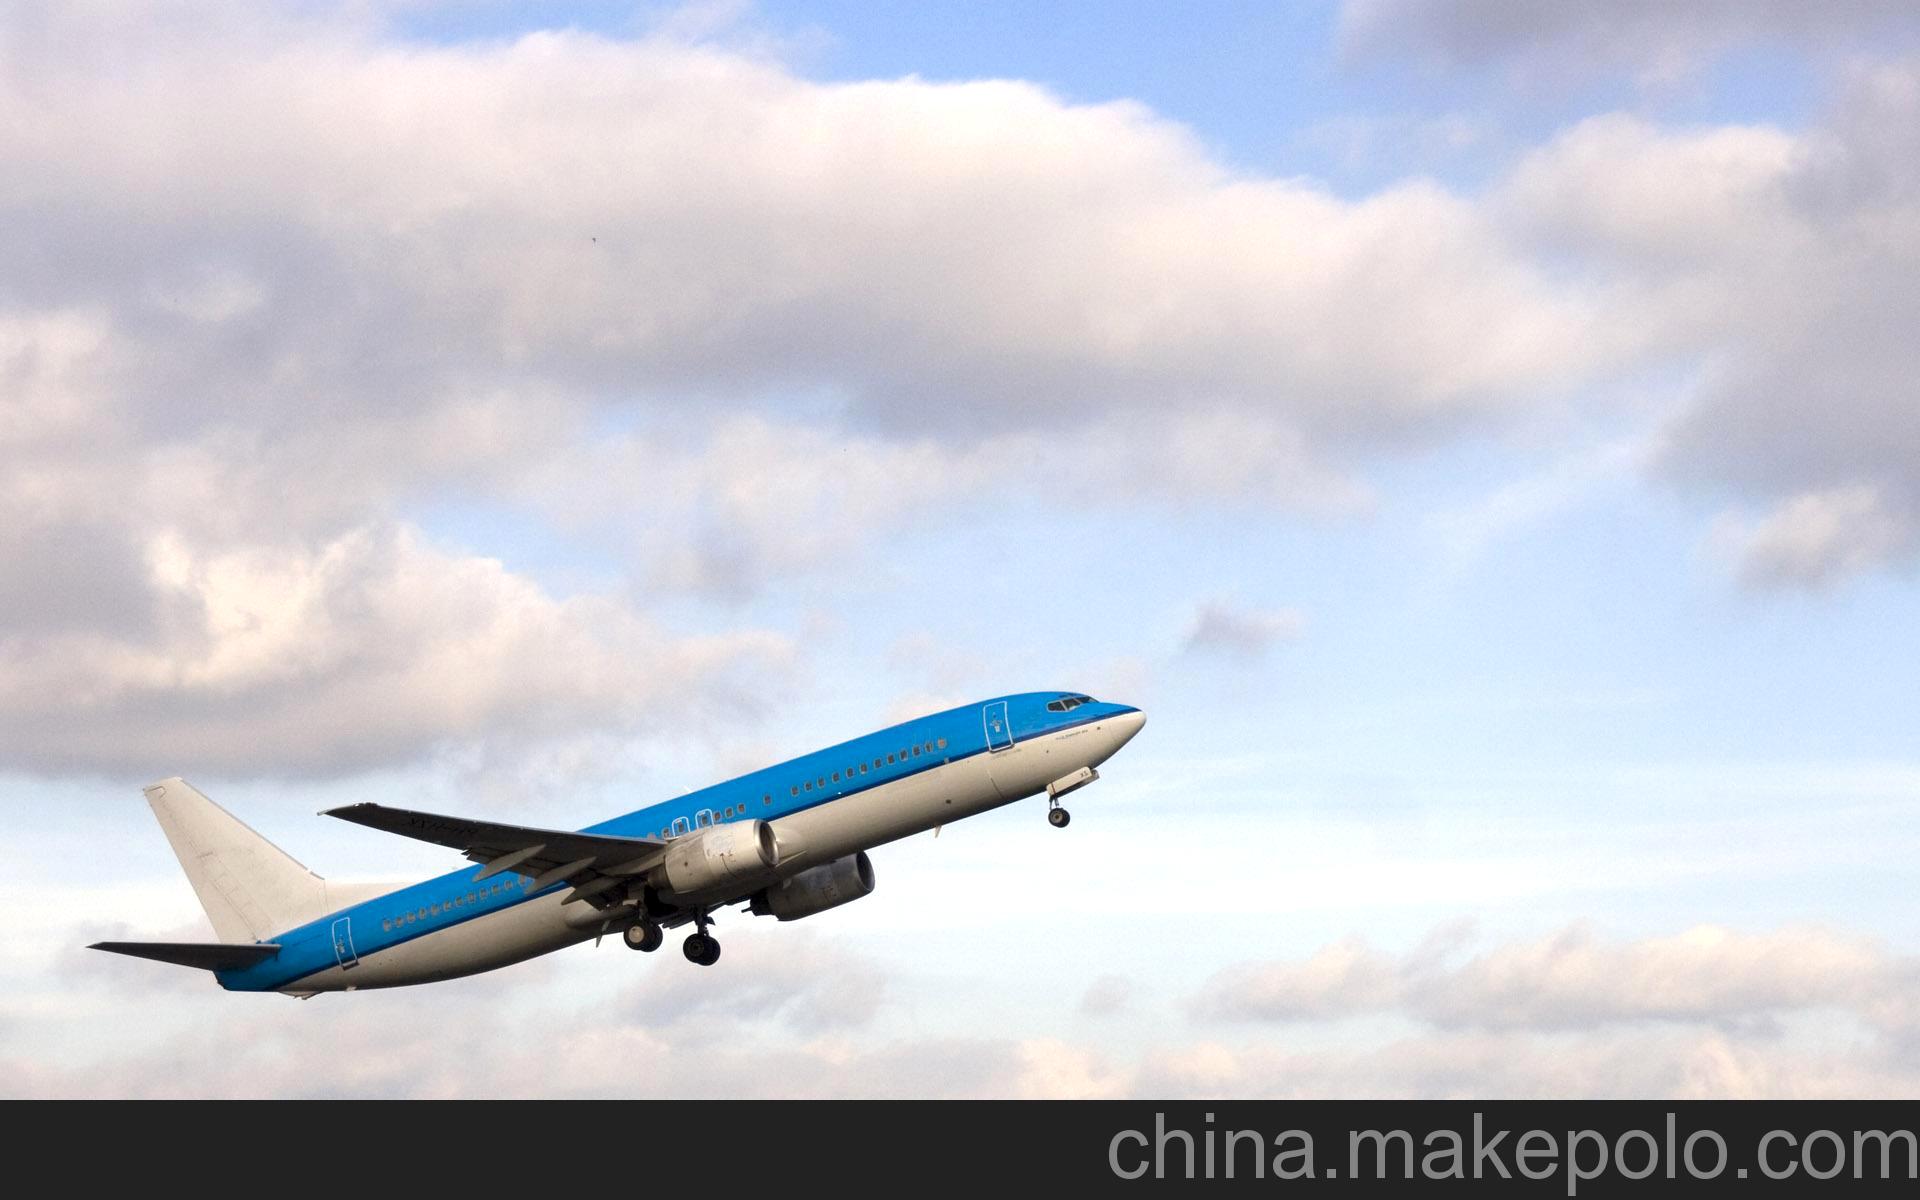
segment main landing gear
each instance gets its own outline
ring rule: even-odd
[[[652,920],[642,920],[627,927],[624,933],[625,942],[630,948],[644,952],[652,952],[660,948],[664,940],[664,934],[660,926]]]
[[[695,914],[698,931],[688,936],[683,943],[683,952],[688,960],[699,965],[710,966],[717,962],[720,956],[720,943],[707,931],[712,922],[708,913],[702,910]],[[632,949],[649,953],[657,950],[663,945],[665,934],[660,924],[649,916],[630,924],[623,932],[624,941]]]
[[[1064,828],[1070,823],[1071,817],[1069,811],[1058,805],[1057,801],[1052,801],[1047,816],[1049,823],[1056,828]]]
[[[713,966],[720,958],[721,948],[719,942],[707,931],[712,921],[704,909],[695,914],[697,932],[689,935],[683,943],[683,953],[689,961],[702,966]]]

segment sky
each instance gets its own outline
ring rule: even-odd
[[[16,856],[0,891],[0,1094],[11,1096],[1836,1096],[1920,1091],[1920,720],[1912,683],[1920,646],[1920,20],[1905,2],[1368,0],[1290,4],[465,3],[329,0],[257,6],[22,2],[0,10],[0,827]],[[447,852],[315,815],[360,800],[571,829],[922,713],[1008,692],[1065,688],[1143,707],[1151,721],[1053,831],[1033,800],[874,851],[875,895],[793,926],[728,914],[717,968],[588,945],[462,982],[308,1000],[221,993],[204,974],[85,951],[101,938],[212,939],[139,787],[179,773],[327,878],[410,881],[460,866]]]

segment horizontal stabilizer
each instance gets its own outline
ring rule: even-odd
[[[281,948],[280,944],[264,943],[175,943],[153,942],[102,942],[93,944],[89,948],[207,970],[218,971],[245,968],[277,955]]]

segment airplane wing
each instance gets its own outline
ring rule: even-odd
[[[469,859],[484,865],[476,880],[511,870],[531,878],[527,891],[536,892],[564,880],[575,886],[567,901],[590,900],[599,908],[613,900],[603,896],[655,866],[665,854],[667,842],[653,838],[637,838],[523,827],[361,803],[325,811],[325,815],[459,850]]]

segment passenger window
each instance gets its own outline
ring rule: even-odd
[[[811,781],[807,781],[804,785],[805,790],[810,791],[812,790],[814,785]]]
[[[466,903],[470,905],[476,902],[476,897],[474,893],[470,892],[465,895]]]
[[[708,810],[701,810],[696,816],[696,821],[699,827],[704,828],[711,826],[712,821],[712,813]]]
[[[947,740],[943,737],[936,740],[938,749],[945,749],[948,744]]]
[[[864,762],[859,765],[859,773],[867,773],[868,767]]]
[[[838,782],[840,780],[841,776],[839,771],[834,771],[831,778],[834,782]]]
[[[920,746],[914,746],[912,752],[913,756],[919,756],[922,752]]]
[[[895,755],[889,754],[886,760],[888,764],[893,764],[895,761]]]
[[[382,924],[383,931],[391,931],[392,925],[391,919],[383,919]]]
[[[800,788],[797,784],[791,787],[791,794],[797,796],[800,792]]]

